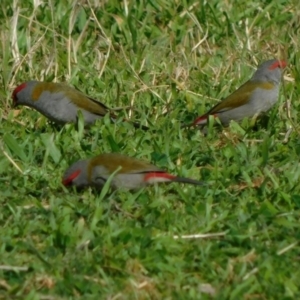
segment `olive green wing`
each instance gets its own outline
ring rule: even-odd
[[[258,88],[265,89],[271,89],[273,88],[273,84],[266,82],[262,82],[248,81],[222,101],[220,102],[205,114],[207,115],[211,115],[229,110],[236,108],[245,104],[250,100],[251,95],[252,95],[254,90]]]
[[[107,169],[110,174],[112,173],[120,167],[123,168],[118,172],[121,174],[147,173],[148,172],[163,172],[162,170],[155,166],[144,161],[133,158],[116,153],[109,153],[105,154],[102,154],[92,159],[91,164],[93,166],[97,165],[101,165]]]

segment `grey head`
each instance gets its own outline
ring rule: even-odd
[[[73,185],[79,188],[82,188],[90,185],[89,179],[88,168],[88,167],[90,160],[86,159],[87,160],[81,160],[76,162],[69,167],[66,171],[63,176],[62,182],[64,186],[69,186]]]
[[[285,68],[287,64],[286,61],[282,60],[273,59],[264,62],[260,65],[259,65],[257,70],[254,74],[251,79],[251,81],[265,82],[269,82],[278,85],[280,82],[283,69]]]
[[[33,90],[35,87],[39,82],[40,81],[31,80],[33,81],[30,81],[23,83],[15,88],[12,94],[13,103],[13,107],[15,107],[19,105],[26,105],[32,107],[32,102],[33,104],[32,98]]]

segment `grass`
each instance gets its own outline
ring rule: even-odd
[[[0,270],[0,299],[269,299],[298,299],[300,295],[299,246],[300,180],[299,157],[300,152],[299,133],[299,17],[298,1],[288,0],[252,2],[178,0],[126,1],[113,0],[107,1],[38,1],[2,0],[0,5],[1,29],[1,108],[0,201],[1,205]],[[103,152],[118,152],[150,161],[174,174],[207,181],[210,185],[204,188],[178,184],[160,185],[134,192],[104,192],[100,194],[88,189],[80,193],[65,189],[61,184],[61,175],[73,161]],[[249,121],[221,130],[211,128],[206,138],[197,130],[180,129],[180,125],[192,120],[249,79],[257,64],[274,57],[283,58],[289,61],[278,103],[270,113],[268,123],[253,129]],[[23,107],[17,110],[11,109],[11,93],[15,86],[30,79],[66,82],[112,107],[123,107],[116,125],[105,118],[87,130],[70,124],[59,128],[55,127],[36,111]],[[121,121],[124,116],[149,126],[150,130],[145,132]]]

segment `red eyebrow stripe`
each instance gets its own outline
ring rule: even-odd
[[[24,83],[15,88],[15,90],[13,92],[13,97],[15,97],[17,93],[18,93],[26,87],[26,83]]]
[[[283,61],[277,61],[272,64],[269,68],[271,70],[273,70],[279,67],[280,68],[285,68],[287,65],[286,61],[282,60]]]
[[[77,169],[79,170],[77,170],[74,172],[68,177],[62,181],[63,185],[67,186],[68,185],[81,173],[81,170]]]
[[[172,180],[177,177],[176,176],[168,174],[169,173],[159,172],[153,172],[146,174],[144,177],[144,181],[146,182],[152,179],[159,178],[164,178],[168,180]]]

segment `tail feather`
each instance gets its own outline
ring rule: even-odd
[[[173,182],[185,183],[202,186],[207,184],[204,182],[187,178],[182,177],[178,177],[167,173],[162,171],[157,171],[155,172],[148,172],[145,174],[144,181],[148,183],[168,182],[170,183]]]
[[[206,183],[205,182],[192,179],[188,178],[180,177],[174,177],[172,180],[172,182],[186,183],[189,184],[197,185],[201,186],[206,185],[208,184]]]

